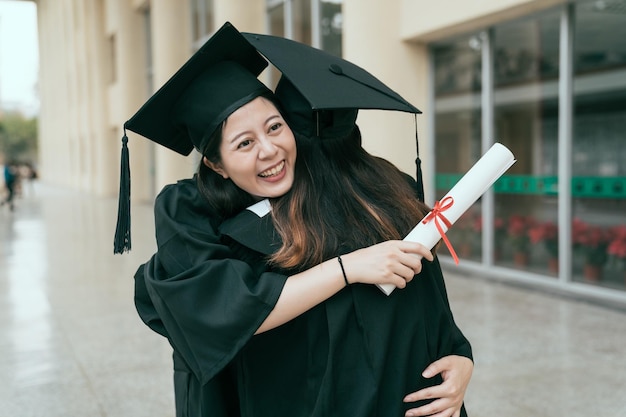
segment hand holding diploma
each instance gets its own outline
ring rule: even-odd
[[[460,217],[466,211],[481,197],[498,178],[504,174],[515,161],[514,156],[509,149],[499,143],[495,143],[474,165],[441,200],[435,203],[432,210],[425,216],[405,238],[404,240],[420,243],[428,248],[432,249],[441,238],[443,240],[458,265],[458,259],[455,252],[445,234]],[[387,296],[396,288],[392,285],[377,285]]]

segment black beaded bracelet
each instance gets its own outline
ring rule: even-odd
[[[346,286],[350,285],[350,284],[347,278],[346,274],[341,257],[339,255],[337,258],[340,265],[343,276]]]

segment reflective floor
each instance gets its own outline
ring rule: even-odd
[[[147,259],[154,249],[151,206],[137,204],[133,206],[133,251],[123,256],[111,254],[117,201],[91,197],[48,186],[26,184],[13,213],[5,206],[0,208],[0,415],[20,417],[173,417],[170,349],[166,341],[143,325],[134,311],[132,276],[138,264]],[[452,307],[460,326],[472,341],[475,358],[475,370],[466,399],[469,415],[476,417],[626,416],[626,313],[480,279],[459,276],[448,271],[446,275]]]

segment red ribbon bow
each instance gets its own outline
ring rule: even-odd
[[[448,229],[452,226],[451,222],[443,215],[443,212],[453,206],[455,200],[450,196],[446,196],[442,201],[437,201],[431,211],[421,222],[425,224],[432,220],[433,220],[438,231],[448,249],[456,264],[458,264],[459,260],[457,255],[446,235],[439,221],[440,220],[446,225]]]

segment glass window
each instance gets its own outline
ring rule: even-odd
[[[312,41],[311,0],[293,0],[292,12],[293,14],[293,39],[299,42],[311,45]]]
[[[318,47],[323,50],[337,56],[342,56],[342,33],[343,21],[342,6],[343,0],[266,0],[269,30],[270,34],[278,36],[287,36],[297,41]]]
[[[497,183],[495,188],[495,224],[494,259],[496,264],[557,276],[558,243],[556,226],[558,222],[557,195],[558,105],[558,75],[560,14],[555,11],[536,17],[502,24],[494,27],[494,122],[496,140],[511,149],[517,161]]]
[[[480,92],[481,86],[481,43],[479,34],[438,44],[433,47],[433,56],[435,67],[435,92],[436,98],[441,98],[453,95],[458,95],[464,93],[475,93]]]
[[[192,33],[193,41],[197,43],[202,42],[210,36],[215,30],[213,20],[213,11],[214,9],[213,0],[191,0],[192,28]]]
[[[321,42],[321,49],[333,55],[341,57],[342,55],[342,31],[343,25],[342,0],[321,0],[320,24]]]
[[[269,33],[276,36],[289,37],[299,42],[315,46],[337,56],[341,56],[342,46],[342,0],[266,0],[268,28]],[[274,85],[280,76],[273,66],[269,75],[269,84]],[[319,27],[314,27],[315,22],[319,22]],[[316,40],[320,39],[319,43],[314,41],[314,35]]]
[[[494,262],[499,266],[533,272],[548,277],[558,275],[558,224],[571,221],[572,242],[567,254],[572,260],[572,276],[565,279],[622,290],[626,287],[626,160],[624,121],[626,117],[626,19],[626,2],[622,0],[586,0],[565,7],[574,7],[573,63],[572,118],[572,134],[563,147],[568,150],[571,144],[571,177],[559,179],[559,60],[561,8],[489,28],[493,50],[494,117],[495,141],[501,142],[513,151],[518,161],[494,184]],[[481,37],[469,35],[430,46],[434,67],[436,187],[437,198],[441,198],[481,155]],[[459,254],[466,258],[480,260],[482,223],[479,201],[448,233]],[[559,219],[558,181],[571,181],[572,219]]]
[[[496,27],[494,58],[495,83],[496,87],[519,85],[526,85],[530,82],[545,80],[557,80],[559,73],[559,39],[560,22],[558,13],[554,12],[547,15],[533,19],[507,23]]]
[[[441,199],[481,156],[481,112],[480,107],[481,53],[481,43],[478,36],[469,36],[432,46],[432,56],[434,61],[436,171],[436,198]],[[459,257],[479,260],[481,256],[481,236],[480,207],[478,202],[449,230],[448,235]],[[443,254],[447,251],[444,245],[440,247]]]
[[[626,163],[624,119],[626,120],[626,30],[626,5],[623,0],[585,1],[576,5],[576,15],[574,43],[574,92],[572,161],[573,245],[573,279],[613,288],[624,288],[626,274]]]

